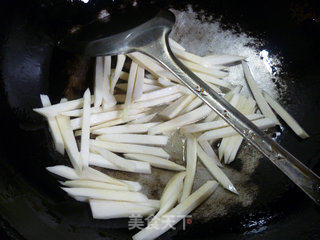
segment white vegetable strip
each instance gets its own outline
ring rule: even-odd
[[[241,100],[245,98],[241,95],[237,93],[234,93],[231,98],[230,101],[229,101],[232,106],[237,107],[237,106],[241,101]],[[224,152],[224,150],[226,146],[226,142],[224,142],[224,143],[220,145],[219,150],[219,158],[222,159]],[[214,114],[217,116],[217,113]],[[227,97],[229,97],[228,95]],[[219,119],[221,119],[220,117]],[[208,120],[207,118],[206,120]],[[231,96],[231,93],[230,94]]]
[[[49,95],[40,94],[40,99],[43,107],[46,107],[51,106],[51,102],[48,96]]]
[[[132,190],[128,187],[130,186],[124,186],[116,185],[104,182],[95,181],[89,180],[83,180],[78,179],[74,180],[62,182],[59,182],[64,186],[74,188],[84,188],[103,189],[116,190],[123,191],[127,191]]]
[[[54,166],[45,168],[50,172],[61,177],[69,179],[78,179],[79,177],[77,173],[76,173],[74,169],[67,166],[61,165],[58,165]]]
[[[141,134],[128,134],[116,133],[113,133],[109,134],[104,134],[97,137],[96,139],[99,140],[111,142],[128,143],[140,144],[149,145],[164,146],[166,145],[168,141],[168,137],[166,136],[143,135]]]
[[[235,160],[236,155],[241,145],[243,138],[239,136],[237,136],[238,137],[236,141],[235,139],[233,143],[232,142],[233,149],[230,149],[230,155],[228,160],[228,164]],[[235,136],[233,136],[235,137],[237,137]]]
[[[219,157],[220,159],[224,158],[224,162],[225,164],[229,164],[229,159],[235,145],[233,142],[234,139],[232,138],[237,137],[237,138],[241,136],[238,135],[234,135],[234,136],[223,138],[220,144],[218,151]],[[240,143],[241,145],[241,142]]]
[[[231,97],[230,101],[229,102],[230,104],[236,108],[241,102],[244,98],[241,94],[237,93],[234,93]],[[228,95],[227,97],[229,97]]]
[[[163,87],[155,85],[151,84],[147,84],[143,83],[143,91],[144,93],[157,90],[161,89]],[[118,84],[117,83],[116,88],[120,89],[124,91],[126,91],[127,87],[127,83],[120,83],[122,84]]]
[[[98,181],[102,181],[117,185],[123,186],[127,185],[120,180],[107,175],[95,169],[90,167],[85,167],[81,173],[79,173],[80,178],[85,179],[90,179]]]
[[[96,146],[92,144],[91,143],[90,148],[92,152],[100,154],[102,157],[109,161],[120,169],[121,169],[125,171],[135,171],[135,166],[134,164],[130,164],[130,162],[111,152],[106,149],[99,147]]]
[[[182,219],[184,218],[204,201],[214,192],[218,185],[217,181],[208,181],[192,194],[184,201],[179,204],[174,208],[162,216],[159,220],[154,222],[150,227],[145,228],[133,236],[133,240],[146,240],[155,239],[167,231]],[[170,220],[170,224],[168,224],[168,220]]]
[[[60,103],[64,103],[68,101],[68,99],[66,98],[61,98],[60,101]]]
[[[140,161],[144,161],[150,163],[151,166],[164,169],[178,171],[184,171],[185,169],[185,167],[177,164],[169,160],[155,156],[150,155],[146,154],[124,154],[125,157],[131,159],[137,160]]]
[[[203,122],[209,122],[213,121],[217,118],[218,114],[213,110],[212,110],[209,115],[205,118]]]
[[[235,87],[227,93],[225,94],[224,99],[228,100],[226,101],[231,101],[232,98],[234,94],[239,94],[241,91],[243,87],[242,85],[238,85]]]
[[[242,112],[243,105],[246,103],[247,99],[247,98],[240,94],[234,94],[231,100],[230,99],[230,104],[235,107],[235,108],[241,112]],[[228,138],[223,138],[218,149],[219,158],[220,160],[224,157],[225,164],[227,162],[227,158],[226,158],[225,154],[229,147],[229,142],[231,138],[232,137],[226,137]],[[219,119],[221,119],[220,117]]]
[[[217,77],[218,78],[222,78],[228,76],[228,72],[223,71],[219,69],[212,68],[208,68],[189,61],[182,61],[184,65],[193,71],[207,74],[211,76]]]
[[[126,80],[128,80],[129,74],[130,73],[121,70],[120,72],[119,79]],[[111,69],[111,74],[114,74],[115,73],[115,69]]]
[[[195,137],[191,136],[187,138],[187,147],[186,149],[187,153],[186,162],[187,162],[186,169],[186,176],[184,181],[182,193],[181,197],[180,202],[183,202],[191,193],[196,169],[197,159],[197,142]]]
[[[199,144],[203,150],[209,157],[209,158],[215,162],[217,166],[222,167],[222,166],[221,162],[220,162],[218,157],[214,151],[212,147],[209,143],[208,141],[200,141]]]
[[[200,106],[203,102],[200,98],[197,97],[193,99],[189,104],[189,105],[184,108],[180,113],[181,114],[179,115],[184,114],[191,111]]]
[[[123,68],[126,57],[125,55],[121,54],[119,55],[117,55],[117,60],[116,67],[114,71],[111,75],[111,92],[112,94],[117,83],[120,76],[121,72]]]
[[[259,108],[265,117],[272,119],[275,123],[280,125],[280,124],[277,118],[268,104],[264,98],[256,82],[255,81],[253,76],[249,68],[248,64],[244,61],[242,61],[242,64],[244,72],[245,77],[255,99],[259,107]]]
[[[158,77],[158,82],[163,86],[165,87],[172,86],[175,84],[171,82],[171,81],[164,77],[160,77],[159,79]]]
[[[247,57],[232,55],[208,55],[204,57],[203,57],[206,61],[210,63],[210,65],[224,65],[233,63],[238,62],[239,62],[245,59]]]
[[[146,146],[133,144],[117,143],[101,141],[95,140],[91,140],[92,144],[98,147],[101,147],[113,152],[124,153],[137,153],[148,154],[165,158],[169,158],[169,154],[159,147]]]
[[[173,208],[176,203],[177,203],[179,195],[182,190],[183,186],[183,181],[186,175],[185,171],[180,173],[178,173],[171,178],[168,182],[164,190],[163,191],[160,201],[160,209],[156,215],[155,214],[154,219],[156,219],[164,214]]]
[[[203,68],[208,70],[206,71],[209,71],[213,69],[216,70],[224,71],[229,72],[228,67],[221,65],[212,65],[210,66],[206,63],[202,64],[198,62],[194,62],[181,58],[179,58],[179,60],[188,65],[189,63],[193,68],[197,69],[198,68]],[[202,61],[203,59],[205,63],[205,60],[202,56],[201,59]]]
[[[143,194],[139,192],[123,191],[111,190],[103,189],[81,188],[61,188],[65,191],[69,194],[69,195],[74,196],[84,197],[92,199],[110,200],[119,201],[126,201],[130,200],[132,202],[144,202],[148,200],[148,198]]]
[[[145,202],[137,203],[138,204],[151,207],[157,209],[157,211],[160,207],[160,200],[153,199],[149,199]]]
[[[89,171],[86,171],[84,175],[83,173],[80,177],[74,169],[67,166],[61,165],[56,165],[58,166],[48,167],[46,168],[48,171],[54,174],[67,179],[76,180],[88,180],[102,182],[110,184],[110,177],[103,173],[99,171],[89,167]],[[121,184],[120,185],[116,184],[112,185],[128,187],[130,189],[128,190],[136,191],[140,191],[142,187],[141,186],[138,182],[123,180],[119,180]]]
[[[112,120],[116,119],[121,117],[122,111],[120,110],[115,110],[117,111],[101,112],[103,113],[91,114],[90,117],[90,126],[98,125],[98,124]],[[71,125],[73,130],[75,130],[81,128],[82,117],[78,117],[80,118],[75,118],[71,120]],[[132,109],[128,111],[128,115],[135,115],[140,113],[144,111],[144,109]]]
[[[142,187],[141,186],[139,182],[137,182],[125,180],[116,179],[111,177],[106,174],[99,171],[93,168],[89,167],[87,168],[85,168],[85,169],[79,177],[81,178],[79,179],[85,179],[97,181],[105,182],[117,185],[124,186],[128,186],[130,190],[131,189],[135,191],[140,191]]]
[[[227,163],[229,162],[229,158],[234,147],[233,141],[235,137],[237,138],[241,136],[238,135],[234,135],[236,136],[230,137],[223,138],[221,142],[218,150],[219,154],[219,158],[222,159],[224,156],[224,162]],[[242,95],[240,96],[240,101],[237,107],[238,110],[243,113],[243,107],[245,108],[247,104],[248,103],[246,102],[251,99],[250,97],[247,101]],[[253,99],[252,98],[253,103],[254,107],[255,105],[255,103]],[[240,143],[238,144],[241,144],[241,138],[240,139]],[[250,105],[250,101],[248,102]],[[237,143],[234,144],[237,145]]]
[[[117,171],[122,169],[131,172],[138,172],[150,174],[151,172],[150,164],[148,163],[143,163],[136,161],[126,159],[119,156],[108,150],[103,148],[97,147],[91,144],[90,148],[93,152],[98,153],[107,161],[103,161],[105,162],[110,162],[114,165],[118,167]],[[91,160],[95,160],[96,163],[101,163],[101,158],[98,158],[94,153],[91,157]]]
[[[59,127],[55,117],[49,116],[47,118],[49,128],[52,138],[53,139],[56,151],[62,154],[63,156],[64,152],[64,143]],[[43,107],[47,107],[52,105],[51,104],[49,97],[47,95],[43,95],[41,94],[40,96]]]
[[[204,118],[210,113],[211,109],[211,108],[206,105],[204,105],[192,111],[177,117],[168,121],[155,126],[151,127],[148,132],[151,134],[157,134],[177,129],[185,125],[193,123],[198,121]]]
[[[158,81],[154,79],[146,78],[144,78],[144,82],[145,84],[158,85],[160,86]]]
[[[276,101],[269,96],[266,92],[263,92],[263,94],[265,98],[268,103],[274,110],[288,125],[297,135],[304,139],[309,137],[309,136],[306,132],[292,116]]]
[[[130,202],[111,201],[103,200],[90,199],[89,201],[92,214],[94,219],[105,219],[122,218],[126,218],[131,216],[134,214],[141,216],[146,216],[150,215],[155,212],[154,208]]]
[[[198,139],[198,141],[208,140],[213,139],[217,139],[226,137],[233,136],[238,134],[231,126],[223,128],[209,131],[208,131],[202,134]],[[272,127],[276,125],[271,119],[267,118],[264,118],[260,119],[253,121],[254,124],[261,129],[266,129]]]
[[[171,119],[179,115],[179,114],[192,100],[196,98],[196,96],[192,94],[190,95],[184,96],[173,103],[171,104],[160,112],[159,115],[160,116],[166,119]]]
[[[135,124],[131,124],[116,126],[103,128],[92,131],[93,134],[99,135],[103,134],[120,133],[146,133],[150,127],[151,127],[160,123],[158,122],[150,122],[152,123]]]
[[[83,109],[77,109],[68,111],[64,112],[61,112],[60,115],[62,115],[72,117],[81,117],[83,114]],[[92,107],[90,113],[93,114],[97,113],[104,112],[108,111],[109,109],[108,110],[104,110],[103,108],[99,106],[100,107]],[[116,110],[120,108],[117,106],[123,106],[121,105],[117,105],[112,107],[111,106],[110,111],[112,110]]]
[[[163,87],[155,85],[151,84],[148,84],[144,83],[143,86],[143,93],[151,92],[152,91],[159,90]]]
[[[104,82],[106,89],[104,90],[107,90],[103,92],[103,108],[106,109],[106,108],[114,106],[116,104],[116,100],[111,92],[111,56],[104,56],[103,59],[104,65],[103,72]]]
[[[85,92],[83,98],[84,100],[83,111],[81,135],[81,148],[80,154],[82,162],[83,167],[87,167],[88,166],[89,158],[89,149],[90,129],[90,105],[91,105],[90,101],[91,97],[89,87]]]
[[[221,161],[224,156],[224,162],[227,163],[227,162],[226,158],[227,159],[225,155],[226,150],[229,146],[229,143],[230,137],[227,137],[222,139],[218,149],[219,160],[220,159]],[[235,136],[237,136],[236,134]]]
[[[147,123],[151,121],[157,114],[158,113],[153,113],[148,115],[147,115],[140,118],[138,118],[131,122],[130,124],[134,124]]]
[[[203,150],[200,146],[201,145],[197,145],[197,153],[201,161],[212,175],[223,187],[234,193],[238,194],[237,190],[235,188],[229,179],[223,172],[215,163]]]
[[[224,155],[225,157],[225,163],[230,163],[233,161],[234,161],[236,155],[243,140],[242,136],[239,135],[237,136],[230,137],[229,143]],[[255,100],[250,97],[245,101],[244,100],[244,105],[241,107],[240,112],[245,115],[254,113],[256,109],[256,104]]]
[[[151,174],[151,168],[149,163],[141,162],[132,160],[128,160],[120,157],[117,155],[111,152],[107,151],[109,150],[101,149],[108,152],[107,154],[103,155],[98,151],[100,154],[91,153],[90,156],[89,160],[89,164],[92,166],[102,167],[103,168],[116,170],[125,171],[138,173]]]
[[[71,197],[77,201],[82,202],[86,202],[87,203],[88,202],[88,198],[84,197],[73,196],[69,196]]]
[[[201,132],[209,130],[221,128],[229,126],[229,124],[223,120],[216,120],[216,121],[200,123],[191,124],[183,127],[181,128],[181,132],[186,133],[190,133]],[[245,116],[250,120],[255,120],[263,118],[263,115],[259,114],[251,114]]]
[[[139,191],[143,188],[142,187],[139,182],[132,181],[126,180],[121,180],[121,182],[128,186],[129,186],[129,190],[132,191]]]
[[[114,126],[121,124],[126,123],[141,117],[146,116],[146,114],[144,113],[139,113],[141,114],[131,115],[130,115],[125,119],[120,118],[109,121],[106,122],[92,127],[91,126],[90,131],[92,131],[103,128]]]
[[[192,90],[190,90],[185,86],[178,84],[173,85],[176,86],[178,88],[179,92],[180,92],[184,94],[189,94],[187,95],[194,94],[190,91]]]
[[[111,105],[115,105],[116,102],[112,100],[113,96],[110,96],[108,86],[106,80],[107,80],[105,75],[104,77],[104,58],[102,57],[96,57],[95,75],[94,94],[94,106],[97,107],[102,105],[103,101],[104,100],[110,104]]]
[[[126,55],[135,61],[141,66],[142,66],[147,70],[154,75],[158,77],[166,77],[169,79],[180,82],[179,81],[179,80],[168,71],[163,68],[160,64],[151,58],[143,54],[138,52],[134,52]]]
[[[144,79],[145,71],[143,67],[138,66],[136,77],[136,80],[134,86],[133,94],[132,96],[133,100],[139,99],[141,96],[143,92],[144,88]]]
[[[53,117],[54,117],[62,112],[64,112],[72,110],[79,108],[83,106],[83,98],[79,98],[81,99],[78,99],[70,101],[64,103],[60,103],[49,106],[48,107],[38,108],[32,109],[36,112],[46,117],[52,116]],[[91,101],[92,103],[92,100]]]
[[[237,106],[242,99],[243,98],[245,98],[241,95],[236,93],[236,94],[233,95],[230,101],[230,104],[235,107],[237,107]]]
[[[137,72],[138,66],[138,64],[132,61],[130,68],[128,82],[126,94],[125,104],[128,106],[131,103],[132,99],[133,91],[136,79]]]
[[[207,62],[204,58],[194,54],[190,53],[186,51],[181,50],[177,48],[173,48],[172,50],[176,56],[177,55],[180,59],[181,58],[190,62],[195,63],[202,65],[207,66]]]
[[[169,95],[162,97],[157,98],[146,101],[141,102],[137,102],[133,104],[132,104],[131,108],[144,108],[157,106],[169,103],[181,97],[183,95],[180,93],[174,93],[176,94]]]
[[[174,94],[179,92],[179,90],[178,86],[170,86],[165,88],[153,91],[146,93],[145,93],[136,101],[139,102],[149,100],[166,96]]]
[[[186,102],[186,98],[188,98],[188,95],[186,95],[176,100],[172,103],[170,104],[157,114],[161,117],[161,118],[167,120],[173,118],[170,116],[177,115],[181,110],[181,108],[177,110],[176,110],[181,104],[185,105],[184,103]]]
[[[77,145],[73,132],[73,131],[71,127],[70,118],[66,116],[62,116],[60,115],[56,117],[59,128],[65,145],[66,151],[73,166],[76,170],[77,171],[81,171],[82,167],[82,163],[80,158],[80,154]]]

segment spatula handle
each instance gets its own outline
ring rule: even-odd
[[[138,48],[137,50],[148,55],[159,62],[164,67],[168,70],[184,84],[196,95],[201,99],[221,117],[227,122],[240,134],[263,154],[283,172],[297,185],[312,199],[317,203],[320,204],[320,178],[316,174],[268,136],[242,114],[186,67],[176,58],[169,47],[168,40],[169,29],[159,28],[157,31],[153,30],[151,34],[158,34],[158,39],[151,43],[149,42],[146,46]]]

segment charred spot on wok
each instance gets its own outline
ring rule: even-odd
[[[238,158],[235,158],[235,160],[229,164],[230,167],[235,170],[239,172],[241,172],[243,167],[243,164],[242,159]]]
[[[68,77],[68,82],[66,87],[65,88],[64,92],[64,96],[69,100],[75,99],[80,97],[88,86],[92,87],[94,59],[89,57],[78,55],[74,55],[73,58],[67,61],[66,69]]]

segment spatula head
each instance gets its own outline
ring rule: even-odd
[[[146,32],[151,33],[150,30],[161,27],[167,28],[171,29],[175,21],[175,17],[170,11],[160,10],[156,8],[133,7],[122,10],[116,11],[102,19],[97,20],[86,25],[81,26],[74,31],[68,34],[64,39],[59,42],[59,46],[64,49],[72,52],[90,56],[116,55],[117,54],[130,52],[135,50],[134,48],[139,47],[139,44],[143,45],[146,42],[140,40]],[[134,42],[134,46],[130,43]],[[150,33],[148,38],[150,40]]]

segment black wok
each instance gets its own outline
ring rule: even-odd
[[[66,160],[53,150],[49,134],[44,120],[32,112],[32,108],[40,106],[39,93],[48,93],[54,102],[59,101],[64,92],[71,98],[80,94],[83,89],[70,83],[70,71],[66,71],[66,66],[73,66],[77,58],[56,48],[56,40],[71,26],[86,23],[92,20],[100,10],[125,7],[132,1],[103,1],[93,0],[86,4],[80,1],[66,1],[37,0],[30,2],[4,1],[0,2],[1,79],[0,98],[1,114],[0,129],[1,133],[0,156],[0,207],[1,239],[129,239],[133,232],[127,229],[128,219],[120,219],[109,221],[93,220],[88,205],[73,201],[59,189],[56,178],[46,172],[45,167],[57,164],[63,164]],[[184,9],[188,4],[192,4],[195,10],[204,10],[202,14],[220,20],[224,28],[246,33],[264,41],[262,47],[279,54],[282,58],[281,79],[286,82],[288,89],[281,99],[287,108],[307,130],[311,137],[303,141],[297,138],[286,126],[277,140],[318,174],[320,174],[320,90],[320,70],[319,65],[320,49],[318,44],[320,29],[320,14],[315,1],[261,1],[245,2],[215,0],[217,1],[153,1],[154,6],[169,7]],[[232,210],[226,215],[201,224],[195,221],[184,231],[177,231],[183,227],[179,224],[176,230],[164,234],[160,239],[320,239],[320,213],[318,207],[263,157],[249,181],[259,186],[257,196],[251,205],[244,207],[240,205],[229,206]],[[231,167],[235,169],[241,169],[241,159],[237,159]],[[86,67],[90,66],[90,58],[76,62]],[[137,4],[145,4],[143,0]],[[87,75],[91,77],[89,68]]]

